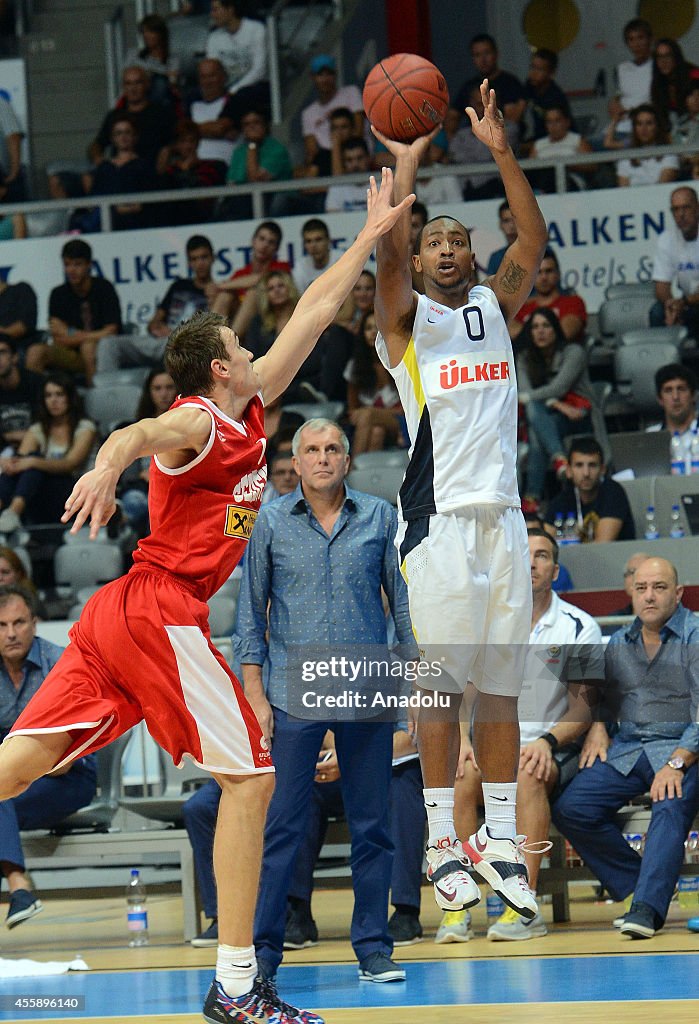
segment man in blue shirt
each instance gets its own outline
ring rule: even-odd
[[[650,557],[636,569],[632,598],[635,621],[612,635],[605,654],[606,699],[611,712],[605,716],[619,725],[612,741],[601,721],[591,727],[580,760],[581,770],[553,807],[553,821],[616,901],[633,895],[629,911],[614,924],[633,938],[651,938],[663,925],[684,857],[684,843],[698,805],[697,768],[699,731],[695,718],[699,701],[699,618],[681,604],[682,592],[675,567],[665,559]],[[649,791],[653,802],[643,858],[627,844],[614,817],[617,810],[634,798]]]
[[[90,803],[96,791],[95,756],[90,755],[36,781],[18,797],[0,802],[0,867],[7,882],[10,894],[10,905],[5,923],[8,928],[12,928],[41,911],[43,905],[32,890],[25,868],[19,829],[51,828],[80,808]],[[63,652],[63,648],[36,636],[36,600],[33,594],[20,585],[0,586],[0,741],[4,739],[20,713],[25,708]]]
[[[389,792],[392,762],[392,722],[376,720],[379,711],[366,684],[379,694],[383,680],[369,679],[364,670],[354,682],[331,659],[364,654],[388,664],[386,619],[381,592],[383,587],[395,622],[398,641],[417,655],[409,618],[407,594],[393,544],[397,526],[396,512],[386,501],[345,487],[344,480],[349,467],[348,441],[338,424],[316,418],[305,423],[295,435],[292,451],[300,483],[293,492],[261,508],[248,549],[242,582],[235,645],[242,667],[246,695],[271,746],[276,770],[276,785],[268,813],[255,930],[255,943],[260,973],[273,978],[282,959],[288,889],[296,856],[306,830],[319,749],[328,727],[334,732],[345,810],[352,834],[351,860],[355,901],[350,935],[362,980],[381,982],[405,979],[405,972],[391,960],[392,942],[387,929],[388,896],[393,855],[389,824]],[[345,713],[333,705],[340,697],[356,701]],[[262,668],[267,662],[270,680],[265,693]]]

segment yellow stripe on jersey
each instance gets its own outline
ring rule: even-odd
[[[418,421],[422,413],[425,403],[425,398],[417,360],[413,336],[411,335],[406,351],[403,357],[403,362],[413,387],[415,400],[417,404]]]

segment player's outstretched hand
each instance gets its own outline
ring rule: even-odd
[[[107,524],[115,511],[115,490],[118,477],[113,471],[95,468],[81,476],[76,483],[65,504],[65,511],[61,518],[61,522],[66,523],[75,515],[75,520],[70,532],[76,534],[90,517],[90,540],[96,539],[100,527]]]
[[[407,196],[396,206],[392,206],[393,182],[393,174],[391,168],[383,167],[381,174],[381,185],[379,189],[373,174],[370,178],[370,184],[367,190],[367,218],[365,229],[377,238],[389,231],[400,217],[412,204],[417,197],[413,192]]]
[[[374,135],[386,148],[390,152],[398,159],[400,155],[413,155],[418,164],[434,138],[442,126],[440,124],[431,132],[427,135],[418,137],[410,143],[406,143],[391,139],[384,135],[373,125],[371,125],[371,130]]]
[[[493,152],[506,152],[509,148],[509,143],[506,134],[504,116],[497,106],[495,90],[489,88],[488,79],[484,79],[480,87],[481,97],[484,110],[484,116],[480,121],[474,108],[470,106],[464,109],[470,120],[474,136],[484,143]]]

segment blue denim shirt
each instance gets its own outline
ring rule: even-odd
[[[618,730],[608,751],[608,762],[621,773],[628,776],[643,751],[656,772],[664,765],[675,749],[680,747],[699,754],[699,726],[695,723],[699,704],[699,617],[680,604],[661,631],[661,646],[652,660],[648,660],[641,633],[642,625],[640,618],[619,630],[611,637],[605,653],[605,671],[607,691],[617,710]]]
[[[395,623],[397,639],[418,656],[409,616],[407,589],[399,569],[394,541],[397,528],[396,510],[385,500],[345,487],[345,501],[329,537],[322,528],[305,500],[300,483],[295,491],[261,507],[246,554],[234,638],[235,654],[242,664],[269,664],[268,699],[273,706],[288,711],[286,667],[288,649],[295,645],[325,646],[330,654],[348,645],[387,645],[387,622],[382,603],[381,588],[385,591]]]

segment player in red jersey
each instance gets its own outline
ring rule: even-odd
[[[98,749],[144,718],[153,737],[180,763],[185,755],[212,772],[223,789],[213,854],[218,893],[220,941],[215,979],[206,998],[203,1017],[214,1024],[323,1024],[319,1016],[281,1003],[272,984],[257,978],[252,932],[266,811],[273,787],[273,764],[258,724],[237,681],[209,639],[207,600],[230,574],[242,554],[256,517],[266,477],[263,407],[284,392],[357,279],[378,238],[389,230],[414,197],[392,207],[392,174],[384,168],[380,192],[372,178],[367,194],[367,221],[349,250],[307,289],[273,347],[255,363],[222,317],[205,311],[175,328],[167,344],[166,361],[181,396],[169,411],[114,432],[99,450],[94,469],[80,478],[67,501],[63,522],[75,515],[74,533],[89,520],[91,539],[114,513],[116,484],[123,471],[140,456],[153,455],[149,503],[152,534],[140,543],[130,573],[106,586],[90,600],[71,632],[71,643],[0,748],[0,800],[16,797],[34,780],[78,756]]]

